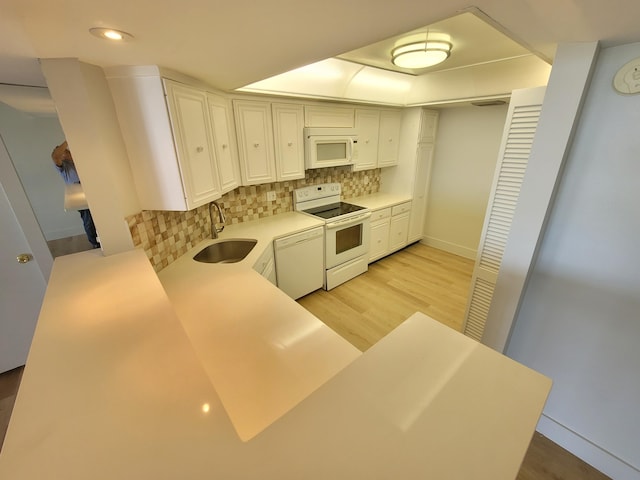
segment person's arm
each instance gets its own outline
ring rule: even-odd
[[[63,161],[68,161],[72,159],[68,146],[66,139],[62,144],[56,147],[53,151],[51,156],[54,163],[57,167],[62,167]]]

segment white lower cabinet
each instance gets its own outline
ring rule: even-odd
[[[277,286],[276,268],[275,263],[273,244],[269,244],[269,245],[258,259],[253,266],[253,269],[269,280],[272,284]]]
[[[370,263],[386,255],[389,250],[389,236],[390,226],[391,208],[386,208],[372,212],[370,223],[371,232],[370,239],[369,261]]]
[[[389,250],[392,252],[400,249],[407,245],[410,213],[405,213],[399,214],[391,217],[390,227]]]
[[[371,231],[370,240],[369,263],[379,259],[404,247],[408,244],[409,223],[411,212],[411,202],[406,202],[401,204],[376,210],[372,212],[370,224]]]

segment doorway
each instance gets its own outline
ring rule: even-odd
[[[54,257],[91,249],[91,245],[87,239],[80,216],[77,211],[64,209],[65,184],[53,164],[51,154],[54,147],[64,141],[65,135],[60,125],[54,105],[46,88],[11,85],[0,85],[0,136],[4,143],[52,255]]]

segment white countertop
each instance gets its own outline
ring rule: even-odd
[[[508,480],[516,476],[550,388],[549,379],[418,313],[362,355],[251,269],[251,260],[233,265],[196,264],[187,256],[161,272],[162,285],[141,250],[107,257],[94,250],[56,259],[0,459],[0,479],[29,480],[37,478],[90,479],[305,479],[312,480],[370,478]],[[266,223],[274,228],[310,229],[306,215],[287,215],[280,220],[270,219]],[[225,231],[229,237],[252,236],[249,223]]]
[[[219,240],[230,238],[253,238],[259,241],[246,260],[232,264],[210,264],[197,262],[191,258],[204,246],[214,241],[206,240],[159,273],[159,277],[187,333],[202,364],[218,393],[240,437],[247,441],[270,425],[361,354],[358,350],[251,268],[255,261],[277,236],[298,232],[324,223],[305,214],[291,212],[273,217],[226,227]]]
[[[380,192],[364,196],[354,197],[344,201],[366,207],[373,211],[383,208],[391,207],[412,200],[412,196],[408,195],[385,193],[380,193]]]

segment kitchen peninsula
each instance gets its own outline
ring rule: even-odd
[[[157,276],[141,249],[105,257],[91,251],[56,259],[0,460],[0,477],[16,480],[37,478],[94,479],[256,478],[271,479],[381,478],[514,479],[549,391],[550,380],[417,312],[367,352],[361,354],[253,270],[253,263],[269,241],[269,228],[264,228],[253,253],[234,265],[198,264],[186,255]],[[285,221],[293,230],[307,227],[312,218],[291,211]],[[250,233],[246,226],[224,230],[222,239]]]

